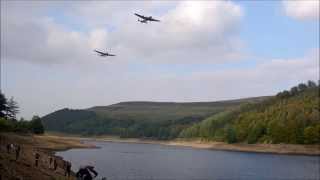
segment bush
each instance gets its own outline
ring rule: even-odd
[[[12,122],[7,120],[3,118],[0,118],[0,132],[9,131],[11,131],[13,129],[13,125]]]

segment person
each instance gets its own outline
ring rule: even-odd
[[[5,144],[5,138],[4,137],[0,135],[0,144],[2,148],[2,144]]]
[[[49,169],[52,169],[52,164],[53,160],[52,156],[49,156]]]
[[[40,157],[40,154],[37,152],[35,152],[35,165],[37,168]]]
[[[20,153],[21,149],[20,145],[16,145],[15,148],[16,156],[16,160],[18,160]]]
[[[56,158],[55,157],[53,162],[54,168],[55,172],[57,170],[57,166],[58,166]]]
[[[76,176],[78,179],[85,180],[91,180],[99,175],[98,174],[96,171],[95,171],[93,166],[92,166],[86,165],[88,166],[81,166],[77,173],[76,172]],[[94,177],[92,177],[91,173],[95,174],[94,175]]]
[[[69,177],[71,173],[71,163],[67,161],[64,161],[65,175],[66,176],[68,176]]]
[[[10,153],[10,149],[11,145],[9,144],[7,144],[6,148],[7,146],[7,153],[9,154]]]

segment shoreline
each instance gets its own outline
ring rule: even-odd
[[[20,179],[49,180],[56,179],[67,180],[76,180],[74,172],[71,172],[70,177],[67,177],[65,173],[65,160],[61,157],[56,155],[56,151],[63,151],[74,148],[96,148],[96,146],[87,143],[85,144],[78,139],[73,139],[55,136],[39,135],[16,133],[0,133],[0,179]],[[49,161],[50,157],[51,158],[56,161],[57,166],[54,170]],[[15,148],[10,145],[20,146],[20,153],[17,157]],[[38,154],[38,163],[36,164],[35,155]],[[10,146],[9,151],[8,148],[9,144]]]
[[[247,152],[258,153],[273,154],[296,155],[320,156],[320,144],[314,145],[309,145],[287,144],[252,144],[240,143],[230,144],[223,142],[206,141],[202,141],[198,139],[183,139],[167,140],[169,141],[163,140],[156,140],[133,138],[122,138],[114,136],[107,136],[87,137],[67,135],[68,136],[58,136],[59,137],[69,139],[81,141],[92,141],[111,142],[124,143],[147,144],[156,144],[169,146],[186,147],[197,149],[217,150],[222,151]],[[58,137],[55,135],[45,135],[47,136]],[[98,148],[92,146],[88,148]]]
[[[313,156],[320,156],[320,145],[303,145],[281,144],[247,144],[241,143],[233,144],[229,144],[221,142],[214,142],[202,141],[198,139],[179,139],[167,141],[161,140],[130,138],[123,138],[112,136],[84,137],[72,135],[52,134],[38,135],[7,133],[0,133],[1,140],[0,147],[0,165],[2,164],[4,168],[0,168],[1,176],[5,178],[29,177],[36,180],[49,180],[53,178],[65,179],[64,170],[63,165],[65,161],[62,157],[56,155],[56,152],[61,151],[65,151],[70,149],[89,148],[98,148],[93,141],[102,142],[129,143],[142,144],[154,144],[181,147],[188,147],[196,149],[201,149],[225,151],[231,151],[253,153],[298,155]],[[5,148],[8,143],[19,144],[21,147],[22,152],[20,160],[15,160],[14,153],[7,154]],[[54,171],[48,167],[48,161],[49,157],[53,157],[57,159],[58,163],[58,170]],[[34,153],[39,152],[41,158],[39,167],[34,167]],[[67,180],[71,180],[75,179],[74,172],[71,172],[71,176]]]
[[[177,140],[165,141],[151,140],[131,139],[127,140],[111,139],[95,139],[96,141],[115,142],[124,143],[147,144],[157,144],[169,146],[184,147],[188,147],[196,149],[204,149],[211,150],[228,151],[239,152],[256,153],[271,154],[294,155],[320,156],[320,145],[304,145],[282,144],[248,144],[242,143],[230,144],[222,142],[205,142],[198,140]]]

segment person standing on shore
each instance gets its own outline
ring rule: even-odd
[[[51,156],[49,156],[49,169],[53,169],[52,168],[53,157]]]
[[[40,155],[37,151],[35,154],[35,165],[37,168],[38,164],[40,158]]]
[[[10,144],[7,144],[6,149],[7,147],[7,152],[9,155],[10,151]]]
[[[1,147],[0,151],[1,150],[3,146],[1,145],[5,144],[5,138],[4,137],[0,135],[0,149]]]
[[[58,166],[56,158],[55,157],[53,162],[54,168],[55,172],[57,170],[57,166]]]
[[[66,176],[68,176],[69,177],[71,173],[71,163],[67,161],[64,161],[65,175]]]
[[[18,160],[20,153],[21,149],[20,145],[16,145],[15,148],[16,158],[16,162]]]

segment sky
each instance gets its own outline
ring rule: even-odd
[[[274,95],[278,92],[309,80],[318,81],[319,74],[319,0],[285,1],[154,1],[6,1],[1,3],[1,90],[8,98],[13,96],[21,108],[18,117],[30,118],[34,115],[42,116],[62,108],[80,109],[100,105],[108,105],[124,101],[172,101],[179,102],[202,101],[215,101],[259,96]],[[139,23],[133,13],[138,13],[158,19],[162,21],[145,24]],[[99,57],[93,50],[95,49],[108,52],[118,55],[114,57]]]

